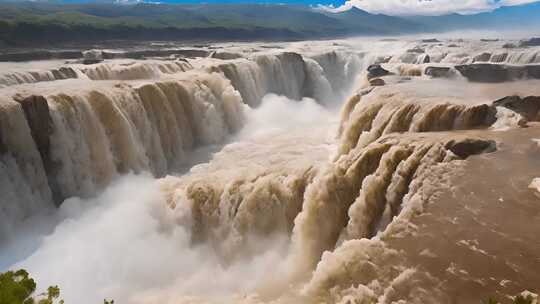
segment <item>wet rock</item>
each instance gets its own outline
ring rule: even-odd
[[[103,54],[101,50],[90,50],[83,52],[83,59],[82,63],[86,65],[94,64],[99,63],[103,61]]]
[[[481,42],[497,42],[500,40],[498,39],[480,39]]]
[[[441,42],[440,40],[432,38],[433,39],[425,39],[421,40],[421,42],[426,43],[437,43]]]
[[[540,39],[539,37],[535,37],[527,40],[524,40],[520,41],[519,46],[522,47],[540,46]]]
[[[108,60],[112,59],[125,58],[125,53],[121,52],[109,52],[103,51],[102,54],[102,58],[104,59],[108,59]]]
[[[60,189],[54,177],[58,169],[58,165],[53,160],[51,156],[50,141],[53,126],[47,101],[43,96],[32,95],[27,97],[14,97],[15,101],[19,102],[24,112],[24,114],[31,132],[31,135],[35,143],[42,160],[46,174],[47,174],[49,186],[53,195],[53,199],[58,207],[64,198],[60,194]]]
[[[82,64],[86,65],[90,65],[99,63],[103,61],[103,60],[86,59],[85,59],[82,62]]]
[[[460,46],[456,44],[450,44],[446,47],[453,48],[457,48]]]
[[[83,57],[82,52],[78,51],[29,51],[27,52],[20,52],[8,53],[0,54],[0,61],[10,61],[19,62],[37,60],[64,59],[79,59]]]
[[[373,64],[375,65],[370,65],[367,69],[368,73],[367,78],[368,76],[368,79],[376,78],[392,74],[387,70],[383,68],[382,67],[382,66],[378,64]]]
[[[11,61],[18,62],[36,60],[43,60],[50,59],[51,56],[49,52],[45,51],[33,51],[29,52],[18,52],[14,53],[2,54],[0,56],[0,61]]]
[[[74,69],[65,67],[62,67],[58,70],[67,78],[77,78],[77,74]]]
[[[425,54],[425,55],[421,61],[421,63],[430,63],[431,61],[431,59],[429,55],[427,54]]]
[[[470,112],[470,116],[469,118],[471,122],[475,122],[470,126],[490,126],[497,121],[497,112],[495,108],[491,106],[486,104],[476,106],[472,108],[474,109]]]
[[[414,47],[416,48],[408,49],[407,52],[412,53],[418,53],[420,54],[425,53],[425,50],[419,47]]]
[[[512,66],[507,65],[484,63],[486,64],[477,64],[459,65],[455,67],[460,73],[470,81],[475,82],[495,83],[523,79],[540,79],[540,65]]]
[[[66,79],[66,78],[62,72],[61,73],[59,69],[53,69],[55,70],[51,70],[52,75],[53,73],[54,78],[58,80],[62,79]]]
[[[220,51],[214,51],[210,56],[211,58],[215,58],[225,60],[230,60],[240,58],[244,57],[243,56],[237,53],[226,52]]]
[[[473,139],[465,139],[457,141],[453,140],[446,144],[446,149],[450,150],[461,159],[465,159],[473,155],[476,155],[484,153],[490,153],[496,151],[496,142],[491,140]]]
[[[430,66],[425,69],[424,74],[430,76],[434,78],[450,78],[452,75],[452,71],[450,67],[436,67]]]
[[[518,96],[508,96],[493,102],[493,107],[503,107],[515,112],[521,115],[529,121],[540,121],[540,96],[530,96],[522,98]]]
[[[58,69],[56,69],[51,71],[56,79],[61,80],[61,79],[65,79],[78,78],[77,73],[71,68],[66,67],[62,67]]]
[[[369,80],[370,85],[373,86],[384,86],[386,84],[384,80],[380,78],[376,78]]]
[[[460,73],[470,81],[477,82],[487,82],[491,83],[502,82],[506,81],[511,80],[510,73],[506,67],[502,65],[484,64],[472,64],[470,65],[459,65],[455,67]]]
[[[50,147],[50,142],[49,138],[52,131],[52,122],[47,101],[43,96],[33,95],[25,98],[15,98],[16,101],[20,103],[31,131],[32,136],[41,155],[48,155]]]
[[[489,61],[491,57],[491,53],[484,52],[484,53],[479,54],[475,56],[474,55],[473,62],[487,62]]]
[[[502,47],[502,48],[509,49],[517,48],[518,47],[514,44],[512,43],[505,43]]]
[[[158,58],[162,58],[166,57],[173,58],[186,58],[207,57],[212,53],[208,50],[194,49],[158,49],[156,50],[142,50],[123,52],[102,52],[103,59],[113,59],[124,58],[135,59]]]
[[[186,49],[182,50],[178,50],[176,51],[179,56],[190,58],[206,57],[208,56],[210,52],[206,50],[189,49]]]

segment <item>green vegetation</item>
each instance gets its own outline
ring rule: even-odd
[[[63,300],[59,299],[60,295],[60,290],[58,286],[51,286],[47,288],[47,292],[35,295],[36,285],[35,281],[30,277],[27,271],[21,269],[16,271],[10,271],[0,274],[0,304],[64,304]]]
[[[21,269],[16,271],[9,271],[4,273],[0,273],[0,304],[64,304],[64,300],[60,299],[60,288],[57,286],[52,286],[48,287],[46,292],[42,293],[36,294],[36,283],[33,278],[31,278],[26,270]],[[104,300],[104,304],[114,304],[114,300]]]
[[[191,5],[171,4],[155,4],[141,3],[133,5],[118,5],[102,3],[63,4],[32,2],[0,3],[0,45],[13,46],[50,45],[65,42],[84,42],[110,40],[170,40],[199,39],[210,40],[293,39],[341,36],[355,34],[368,34],[377,35],[418,31],[421,27],[414,22],[395,17],[379,15],[372,15],[357,9],[341,13],[329,13],[306,6],[296,5],[234,4]]]

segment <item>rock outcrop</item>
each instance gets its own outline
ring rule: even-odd
[[[384,69],[381,65],[377,64],[373,64],[375,65],[371,65],[367,68],[368,74],[368,76],[367,74],[368,79],[376,78],[392,74],[388,70]]]
[[[518,96],[508,96],[493,102],[493,106],[498,107],[503,107],[513,111],[521,115],[529,121],[540,121],[540,96],[529,96],[522,98]]]
[[[49,137],[52,132],[52,123],[47,100],[42,96],[33,95],[25,98],[16,98],[15,100],[21,104],[27,121],[31,131],[32,138],[33,138],[42,157],[49,154],[50,146],[50,142]]]
[[[375,79],[371,79],[369,82],[371,86],[384,86],[386,84],[384,80],[380,78],[373,78]]]
[[[424,74],[430,76],[434,78],[449,78],[453,75],[452,71],[450,67],[438,67],[430,66],[425,69]]]
[[[535,37],[527,40],[524,40],[520,41],[519,46],[522,47],[540,46],[540,37]]]
[[[474,55],[473,62],[485,62],[489,61],[491,57],[491,53],[484,52],[484,53],[479,54],[475,56]]]
[[[467,139],[462,140],[457,142],[453,140],[446,144],[446,148],[451,151],[460,158],[465,159],[470,156],[484,153],[488,153],[496,151],[496,142],[489,140]]]
[[[502,48],[509,49],[517,48],[518,47],[514,44],[512,43],[505,43],[502,47]]]
[[[425,50],[419,47],[414,47],[416,48],[408,49],[407,52],[412,53],[418,53],[420,54],[425,53]]]
[[[103,61],[104,60],[102,51],[100,50],[89,50],[84,52],[83,53],[83,59],[82,63],[86,65],[89,65],[99,63]]]
[[[481,64],[477,64],[459,65],[455,67],[462,75],[470,81],[475,82],[496,83],[524,79],[540,79],[540,65],[529,65],[515,66],[496,64],[483,63]]]
[[[221,51],[216,51],[210,54],[211,59],[212,58],[215,58],[224,60],[228,60],[241,58],[243,57],[241,54],[229,52]]]
[[[49,186],[53,197],[53,200],[58,206],[63,199],[55,177],[58,169],[59,164],[56,165],[51,154],[51,140],[50,138],[53,132],[53,124],[48,103],[45,97],[37,95],[32,95],[24,98],[13,98],[21,105],[33,139],[42,161]]]

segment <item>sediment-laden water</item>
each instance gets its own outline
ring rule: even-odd
[[[27,268],[42,286],[60,285],[66,303],[97,303],[108,297],[123,303],[474,303],[495,296],[504,300],[525,290],[538,294],[540,283],[539,206],[540,148],[540,74],[538,48],[502,48],[509,41],[445,40],[435,44],[405,37],[401,40],[354,40],[261,44],[213,45],[222,51],[181,52],[135,60],[120,52],[113,58],[92,64],[58,61],[4,63],[0,79],[0,269]]]

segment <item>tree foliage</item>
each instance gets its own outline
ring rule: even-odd
[[[60,290],[58,286],[52,286],[48,287],[46,292],[35,295],[36,287],[37,287],[36,282],[32,279],[27,271],[23,269],[15,271],[10,271],[0,274],[0,304],[64,304],[63,300],[59,299],[60,295]]]
[[[64,300],[60,298],[60,288],[57,286],[51,286],[47,288],[46,292],[35,294],[37,285],[33,278],[31,278],[28,272],[23,269],[15,271],[8,271],[4,273],[0,273],[0,304],[64,304]],[[108,300],[104,299],[104,304],[114,304],[114,300]]]

